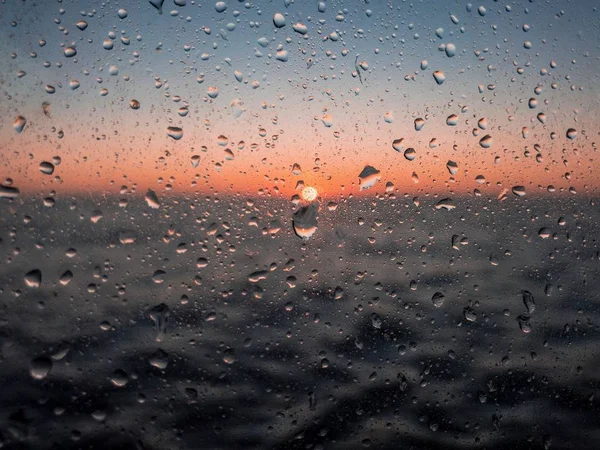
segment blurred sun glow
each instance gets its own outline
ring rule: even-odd
[[[306,186],[308,187],[304,187],[301,193],[301,195],[304,200],[309,202],[313,201],[317,198],[318,194],[317,189],[311,186]]]

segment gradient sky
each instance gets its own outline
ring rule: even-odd
[[[173,192],[226,193],[293,195],[298,179],[315,186],[324,197],[359,193],[358,175],[367,163],[381,171],[381,181],[363,194],[383,193],[386,181],[393,182],[399,193],[481,191],[492,196],[517,184],[542,195],[548,185],[595,194],[600,186],[598,146],[600,17],[595,1],[523,1],[504,3],[489,0],[472,3],[451,1],[326,2],[322,13],[316,1],[228,2],[226,11],[218,13],[213,2],[188,1],[184,7],[165,0],[162,15],[147,1],[96,2],[92,1],[10,1],[0,5],[0,74],[2,85],[0,140],[0,178],[10,178],[23,193],[73,192],[116,193],[123,185],[162,192],[169,183]],[[392,148],[393,140],[404,137],[404,148],[414,147],[418,157],[410,162]],[[38,165],[58,155],[62,161],[52,176],[41,174]],[[174,141],[166,133],[168,125],[183,128],[183,139]],[[16,115],[24,116],[28,123],[21,134],[12,129]],[[359,79],[354,72],[356,56],[369,65]],[[276,12],[286,15],[286,26],[277,30],[272,21]],[[492,147],[484,150],[478,142],[486,133],[493,137]],[[439,46],[454,43],[457,55],[450,58]],[[457,163],[459,171],[453,178],[445,167],[449,159]],[[488,128],[473,136],[479,118],[487,118]],[[438,87],[431,73],[442,70],[447,80]],[[309,29],[305,36],[295,32],[291,26],[299,21]],[[414,131],[414,118],[427,120],[421,132]],[[288,51],[287,63],[276,59],[278,48]],[[446,126],[446,117],[458,114],[458,126]],[[237,118],[231,102],[241,102],[244,112]],[[77,55],[68,59],[64,54],[65,47],[76,47]],[[577,138],[569,141],[565,135],[568,128],[577,129]],[[190,164],[193,154],[201,157],[197,169]],[[85,19],[89,26],[82,32],[75,23]],[[138,111],[129,107],[131,98],[141,102]],[[105,38],[114,41],[113,49],[103,49]],[[190,109],[186,118],[177,113],[182,105]],[[328,113],[333,125],[327,128],[321,120]],[[301,175],[291,173],[294,162],[302,167]],[[51,103],[49,117],[43,113],[42,103]],[[207,93],[211,86],[219,89],[214,100]],[[77,90],[68,88],[73,78],[81,83]],[[118,9],[127,9],[127,18],[118,18]],[[528,107],[530,97],[538,100],[536,109]],[[46,84],[56,87],[55,94],[46,93]],[[545,125],[536,118],[539,112],[546,115]],[[489,185],[474,182],[482,174]],[[219,136],[227,137],[226,146],[219,145]],[[235,71],[243,73],[243,81],[236,81]],[[236,156],[226,160],[226,147]],[[531,130],[525,139],[522,135],[523,126]],[[442,38],[436,36],[436,29],[443,28]],[[129,38],[129,46],[121,42],[122,36]],[[429,144],[434,137],[438,143],[434,149]],[[394,118],[386,123],[386,112]]]

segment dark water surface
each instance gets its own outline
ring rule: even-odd
[[[40,197],[4,201],[0,248],[3,256],[0,268],[0,431],[5,449],[53,449],[336,448],[599,448],[600,278],[598,208],[594,199],[562,194],[557,198],[453,198],[455,210],[434,209],[440,198],[422,198],[417,208],[411,198],[346,200],[333,211],[321,204],[316,234],[306,242],[293,234],[292,215],[296,208],[285,200],[165,196],[158,209],[150,209],[142,197],[128,195],[128,206],[119,207],[119,198],[60,197],[50,209]]]

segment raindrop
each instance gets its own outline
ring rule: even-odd
[[[306,26],[299,22],[296,22],[292,27],[294,31],[302,35],[306,35],[308,33],[308,29]]]
[[[286,20],[283,14],[279,13],[275,13],[273,17],[273,22],[275,26],[275,27],[280,28],[284,27],[286,24]]]
[[[160,206],[160,202],[158,198],[156,193],[151,189],[148,189],[148,190],[145,196],[145,200],[149,207],[154,209],[158,209]]]
[[[51,370],[53,365],[51,359],[45,356],[39,356],[30,361],[30,374],[33,378],[37,380],[41,380],[47,377]]]
[[[433,306],[437,308],[441,307],[444,303],[445,299],[444,293],[443,295],[441,292],[437,292],[433,294],[432,299]]]
[[[458,173],[458,164],[455,162],[451,160],[449,160],[446,165],[447,168],[450,174],[454,176],[455,175]]]
[[[526,193],[526,191],[524,186],[514,186],[512,189],[513,194],[520,197],[524,196]]]
[[[433,72],[433,76],[435,80],[438,85],[442,85],[445,82],[446,78],[444,72],[439,70]]]
[[[180,140],[183,136],[183,132],[182,128],[171,126],[170,125],[167,129],[167,135],[175,140]]]
[[[446,120],[446,124],[449,126],[456,126],[458,123],[458,116],[455,114],[451,114],[453,115],[448,116]]]
[[[26,125],[27,121],[23,116],[18,115],[13,123],[13,127],[14,129],[17,133],[21,133]]]
[[[149,0],[150,4],[156,8],[159,14],[161,14],[163,13],[162,8],[164,1],[165,0]]]
[[[359,180],[360,189],[363,190],[367,189],[373,186],[380,178],[380,171],[374,168],[373,166],[367,165],[363,169],[359,175],[358,174]]]
[[[42,274],[40,270],[38,269],[34,269],[27,273],[24,278],[25,283],[28,287],[35,288],[39,288],[41,284],[42,278]]]
[[[566,133],[566,137],[571,140],[574,140],[577,136],[577,132],[575,129],[571,128],[569,128]]]
[[[227,10],[227,6],[226,2],[222,1],[220,1],[215,4],[215,9],[217,13],[222,13],[226,11]]]
[[[159,349],[149,357],[149,364],[152,366],[161,370],[163,370],[167,368],[169,361],[169,356],[163,349]]]
[[[493,138],[489,135],[486,135],[480,139],[479,143],[482,148],[489,148],[491,147],[493,142]]]
[[[66,57],[73,57],[77,54],[77,50],[73,47],[67,47],[64,51],[65,58]]]
[[[544,227],[538,231],[538,233],[539,237],[543,239],[547,239],[551,237],[551,232],[548,228]]]
[[[526,290],[524,290],[520,293],[522,293],[523,302],[527,310],[527,312],[530,316],[535,310],[535,301],[533,296],[532,293]]]
[[[392,144],[393,149],[398,152],[401,152],[403,148],[403,143],[404,139],[402,138],[398,139],[395,139]]]
[[[522,315],[517,318],[517,320],[520,328],[523,332],[527,334],[531,332],[532,330],[531,324],[530,321],[530,317]]]
[[[125,371],[121,369],[117,369],[109,378],[111,382],[114,386],[121,387],[123,387],[127,385],[129,380],[129,376],[128,375]]]
[[[293,228],[296,235],[303,239],[308,239],[317,231],[317,223],[318,203],[311,203],[308,205],[300,208],[293,214]]]
[[[414,121],[414,127],[416,131],[421,131],[425,124],[425,120],[421,118],[416,118]]]
[[[163,340],[167,330],[167,325],[168,319],[170,315],[170,308],[164,303],[155,306],[149,311],[149,315],[151,319],[154,323],[156,332],[155,341],[159,342]]]
[[[40,172],[47,175],[52,175],[54,172],[55,167],[52,163],[45,161],[44,161],[40,163],[39,168]]]
[[[409,161],[413,161],[416,157],[416,152],[414,148],[408,148],[404,153],[404,157]]]

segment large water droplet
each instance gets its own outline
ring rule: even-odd
[[[446,120],[446,124],[449,126],[456,126],[458,123],[458,116],[455,114],[451,114],[453,115],[448,116]]]
[[[416,158],[417,154],[414,148],[409,148],[405,150],[404,155],[405,159],[409,160],[407,161],[412,161]]]
[[[34,379],[41,380],[45,378],[49,374],[51,370],[53,365],[51,359],[45,356],[39,356],[30,361],[30,374]]]
[[[129,380],[129,376],[128,375],[125,371],[121,369],[116,369],[113,373],[109,378],[111,382],[114,386],[121,387],[123,387],[127,385]]]
[[[359,180],[360,189],[363,190],[367,189],[373,186],[380,178],[380,171],[374,168],[373,166],[367,165],[363,169],[359,175],[358,174]]]
[[[275,26],[275,27],[280,28],[284,27],[286,24],[286,20],[284,15],[280,13],[275,13],[273,17],[273,22]]]
[[[160,202],[157,195],[152,189],[148,189],[148,190],[145,196],[145,200],[149,207],[156,209],[160,207]]]
[[[530,315],[535,311],[535,307],[536,307],[534,298],[531,292],[527,291],[528,290],[523,290],[522,293],[523,301],[529,315]]]
[[[167,135],[175,140],[180,140],[183,136],[183,132],[182,128],[173,126],[169,126],[167,129]]]
[[[25,283],[28,287],[35,288],[39,288],[41,284],[42,280],[42,274],[40,270],[39,269],[35,269],[30,271],[25,275],[24,279]]]
[[[159,368],[157,369],[163,370],[167,368],[169,361],[169,356],[163,349],[159,349],[149,357],[149,364],[154,367]]]
[[[23,130],[27,122],[26,118],[20,115],[18,115],[13,123],[13,127],[14,129],[17,133],[21,133]]]
[[[65,47],[64,53],[65,57],[74,57],[77,53],[77,51],[75,47],[67,47],[66,49]]]
[[[311,203],[308,205],[300,208],[293,214],[293,228],[296,235],[304,239],[310,238],[317,230],[317,223],[318,203]]]
[[[155,306],[149,311],[149,315],[155,325],[156,334],[155,339],[158,342],[162,341],[166,333],[167,329],[167,325],[170,314],[170,308],[164,303]]]
[[[442,85],[445,82],[446,78],[446,77],[443,71],[438,70],[433,72],[433,76],[435,80],[438,85]]]
[[[437,308],[441,307],[444,303],[445,299],[445,295],[444,294],[440,292],[435,292],[432,297],[432,301],[433,305]]]

